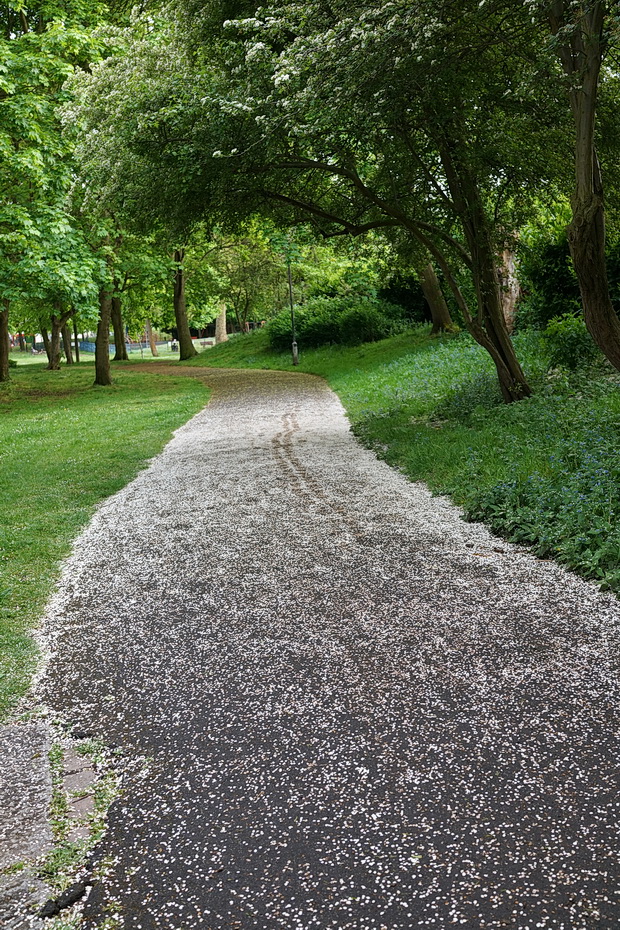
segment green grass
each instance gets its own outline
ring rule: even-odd
[[[575,374],[547,370],[545,345],[537,332],[526,332],[515,336],[516,349],[536,392],[532,398],[509,406],[502,404],[491,358],[465,334],[434,339],[422,327],[410,333],[354,348],[334,347],[302,351],[299,370],[323,375],[342,400],[357,436],[377,454],[415,480],[423,480],[437,493],[447,494],[464,507],[467,517],[487,522],[495,532],[511,540],[530,545],[539,556],[552,557],[603,586],[620,592],[620,376],[603,363]],[[187,364],[292,369],[289,355],[270,351],[265,330],[208,350]]]
[[[151,375],[146,367],[137,371],[125,367],[114,370],[115,384],[109,388],[93,387],[93,366],[84,363],[54,372],[44,371],[44,361],[11,369],[11,382],[0,386],[0,717],[5,716],[28,685],[37,655],[30,635],[57,578],[59,561],[68,554],[72,540],[89,519],[98,503],[127,484],[148,459],[160,451],[172,432],[205,404],[209,393],[200,379]]]

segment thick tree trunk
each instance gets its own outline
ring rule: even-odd
[[[226,307],[224,304],[216,319],[215,328],[215,344],[219,344],[228,340],[227,330]]]
[[[431,336],[453,329],[454,325],[438,279],[431,262],[419,267],[418,274],[423,293],[430,310],[432,322]]]
[[[44,341],[46,344],[46,350],[48,354],[48,370],[59,370],[61,359],[61,336],[66,325],[73,312],[72,310],[63,313],[59,304],[57,314],[51,314],[50,318],[51,326],[51,333],[47,341],[44,333]],[[70,339],[69,341],[69,355],[70,353]]]
[[[516,271],[516,256],[514,251],[507,245],[502,253],[500,266],[498,272],[503,315],[506,328],[509,334],[513,332],[517,309],[517,304],[520,294],[520,287]]]
[[[78,337],[77,321],[74,316],[73,325],[73,332],[74,336],[75,348],[76,363],[80,363],[79,335]]]
[[[605,214],[602,176],[595,145],[596,113],[599,77],[608,44],[605,26],[605,17],[610,6],[602,0],[594,0],[587,4],[568,4],[560,0],[553,0],[549,8],[549,17],[552,33],[559,38],[557,50],[563,69],[569,80],[569,97],[575,129],[575,188],[571,199],[572,219],[567,231],[570,250],[580,289],[586,325],[595,342],[614,367],[620,371],[620,323],[612,305],[607,278],[605,251]]]
[[[459,147],[453,141],[451,151],[442,151],[442,159],[456,212],[459,216],[471,258],[471,272],[476,294],[478,312],[474,319],[468,312],[465,304],[461,305],[467,328],[475,340],[489,352],[495,364],[503,400],[508,403],[530,396],[531,391],[518,360],[504,321],[495,255],[486,214],[478,186],[468,167],[458,162]]]
[[[114,361],[128,361],[128,356],[126,347],[124,327],[122,317],[122,309],[121,298],[118,296],[113,296],[111,300],[111,319],[113,328],[115,349]]]
[[[49,337],[49,345],[48,370],[60,370],[61,364],[61,328],[58,324],[56,317],[52,316],[51,321],[52,325]]]
[[[485,229],[478,227],[475,244],[470,242],[474,264],[474,280],[476,287],[479,309],[479,318],[483,321],[482,334],[475,323],[473,327],[467,326],[479,343],[489,351],[495,364],[504,401],[509,403],[531,395],[531,391],[517,357],[505,324],[499,285],[496,273],[495,255]]]
[[[607,274],[605,251],[605,217],[602,197],[593,194],[579,204],[573,203],[573,219],[567,230],[570,250],[580,289],[586,326],[596,344],[616,369],[620,370],[620,322],[611,302]]]
[[[99,317],[95,347],[95,385],[108,386],[112,383],[110,371],[109,340],[109,334],[111,314],[111,303],[112,299],[109,291],[103,288],[99,291]]]
[[[0,304],[0,383],[9,381],[9,353],[10,349],[9,328],[9,315],[10,301],[4,298]]]
[[[49,334],[45,326],[41,325],[41,332],[45,350],[48,360],[48,364],[51,360],[51,343],[50,339]]]
[[[157,347],[153,332],[152,326],[150,320],[147,318],[145,322],[145,328],[151,352],[153,357],[158,357],[158,352]]]
[[[61,319],[54,314],[52,314],[50,319],[51,323],[51,332],[49,338],[49,342],[50,348],[49,353],[48,370],[60,370],[61,360],[61,334],[62,326]]]
[[[181,361],[189,359],[198,354],[193,345],[189,328],[186,306],[185,291],[185,276],[183,264],[185,254],[183,248],[174,251],[174,260],[177,265],[174,280],[174,311],[179,344]]]
[[[64,325],[62,328],[62,339],[67,365],[73,365],[73,357],[71,345],[71,334],[68,325]]]
[[[23,333],[19,333],[18,338],[19,344],[19,348],[20,352],[25,352],[26,350],[26,345],[24,335]]]

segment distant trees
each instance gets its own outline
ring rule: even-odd
[[[32,219],[41,191],[48,209],[52,189],[66,210],[67,152],[71,151],[80,218],[88,217],[91,274],[104,317],[110,304],[118,348],[121,343],[121,299],[130,307],[153,305],[152,295],[169,287],[183,359],[194,354],[188,319],[221,318],[223,305],[243,331],[251,315],[278,308],[282,268],[271,234],[303,223],[325,240],[375,234],[395,242],[393,256],[407,253],[430,304],[435,331],[451,328],[453,312],[493,360],[506,402],[526,397],[531,391],[514,349],[506,321],[507,281],[515,297],[514,274],[502,267],[506,245],[545,203],[549,209],[571,194],[572,214],[568,236],[589,332],[610,361],[620,369],[620,324],[610,297],[605,264],[605,211],[597,132],[599,94],[615,94],[615,70],[605,64],[619,31],[611,4],[602,0],[473,0],[364,2],[311,0],[301,8],[291,0],[259,5],[181,2],[98,30],[96,42],[77,28],[48,23],[36,39],[15,13],[6,43],[13,48],[0,114],[16,136],[23,132],[16,167],[0,153],[3,190],[14,190],[0,212],[0,234],[4,240],[0,321],[6,335],[6,305],[19,293],[35,294],[32,267],[40,233]],[[12,116],[19,95],[40,94],[44,103],[22,122]],[[114,256],[116,236],[135,244],[134,271],[126,245]],[[74,302],[58,293],[59,322]],[[149,264],[139,257],[156,243],[160,257]],[[28,74],[48,75],[30,88]],[[606,106],[606,120],[617,120],[614,107]],[[0,343],[0,378],[3,368],[5,335]],[[57,134],[61,107],[66,132]],[[45,68],[32,58],[43,55]]]
[[[531,86],[539,36],[529,28],[529,14],[518,6],[507,24],[501,9],[473,2],[395,4],[376,6],[340,3],[336,8],[319,0],[309,4],[302,19],[296,6],[285,3],[229,24],[218,23],[211,6],[188,21],[192,55],[185,51],[173,22],[158,33],[126,40],[126,57],[103,63],[92,78],[83,78],[89,96],[98,82],[120,88],[130,72],[135,97],[118,99],[119,112],[97,97],[107,132],[103,156],[99,140],[94,162],[110,164],[114,145],[130,152],[113,181],[129,195],[142,185],[147,212],[180,223],[211,216],[227,224],[261,211],[284,223],[311,222],[324,237],[393,229],[404,230],[438,265],[469,331],[494,359],[505,400],[516,400],[530,392],[504,324],[497,268],[498,240],[516,223],[531,186],[543,178],[541,159],[528,156],[527,137],[537,156],[546,100],[521,95],[522,84]],[[473,279],[473,307],[457,281],[463,265]],[[502,29],[501,50],[493,37]]]

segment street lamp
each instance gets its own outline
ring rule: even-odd
[[[291,316],[292,338],[292,362],[294,366],[297,366],[299,362],[298,353],[298,348],[296,340],[295,319],[293,292],[291,267],[290,254],[287,254],[287,267]]]

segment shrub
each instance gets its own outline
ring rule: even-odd
[[[340,317],[339,324],[340,342],[349,345],[354,345],[366,342],[373,342],[385,337],[391,333],[390,321],[382,314],[377,306],[364,302],[345,311]]]
[[[580,314],[581,304],[578,282],[571,260],[566,232],[563,230],[544,238],[540,237],[528,245],[521,245],[519,252],[519,279],[525,295],[520,303],[517,319],[519,329],[529,325],[545,327],[553,317],[567,313]]]
[[[565,314],[554,318],[550,321],[545,331],[545,341],[548,353],[550,367],[563,368],[573,371],[591,364],[601,355],[590,335],[582,319],[571,314]]]
[[[306,349],[329,344],[356,345],[365,342],[373,342],[403,330],[408,326],[407,312],[399,306],[374,298],[346,297],[314,297],[295,309],[297,342]],[[284,351],[291,346],[291,326],[290,311],[283,310],[269,322],[267,329],[270,343],[274,349]]]
[[[592,430],[586,435],[567,439],[560,455],[551,464],[550,473],[546,475],[536,474],[499,483],[475,496],[467,508],[467,517],[485,521],[499,534],[512,541],[532,546],[535,553],[542,557],[551,556],[585,576],[617,591],[620,587],[620,459],[617,449],[617,435],[605,436]]]

